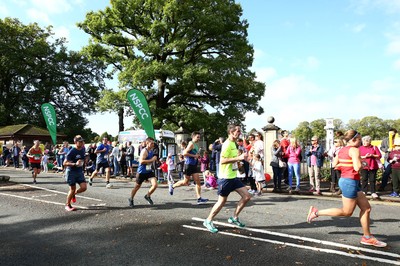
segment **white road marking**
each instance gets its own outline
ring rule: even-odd
[[[25,197],[17,195],[10,194],[4,193],[0,193],[0,195],[13,197],[23,199],[34,201],[45,203],[59,205],[65,206],[65,203],[62,203],[50,201],[38,199],[30,197]],[[79,209],[88,209],[88,207],[76,205],[73,206]]]
[[[21,185],[33,188],[40,189],[42,190],[60,194],[67,195],[68,193],[55,190],[53,190],[41,187],[31,185],[27,184],[21,184]],[[78,194],[79,195],[76,195],[77,198],[81,198],[90,200],[97,201],[101,202],[103,200],[94,198],[83,196],[82,196]]]
[[[298,240],[311,242],[330,246],[334,246],[336,247],[356,250],[361,251],[378,254],[382,255],[389,256],[396,258],[400,258],[399,254],[382,251],[378,250],[368,249],[366,248],[333,242],[304,237],[293,235],[265,230],[247,227],[241,228],[232,224],[215,221],[213,221],[214,224],[221,225],[228,227],[240,229],[255,232],[283,237],[290,238]],[[192,220],[203,222],[204,220],[205,219],[194,217],[193,216]]]
[[[306,249],[316,251],[344,256],[360,259],[370,260],[375,261],[397,265],[400,265],[399,261],[385,259],[379,258],[363,255],[353,254],[342,251],[326,249],[318,248],[314,247],[295,244],[286,242],[278,241],[267,239],[257,237],[247,236],[227,232],[223,232],[219,231],[218,234],[228,235],[230,236],[242,238],[249,239],[257,241],[266,242],[273,244],[282,245],[298,248]],[[183,225],[183,227],[191,229],[199,230],[204,231],[209,231],[205,228],[201,228],[189,225]]]

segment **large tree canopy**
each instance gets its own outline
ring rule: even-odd
[[[98,100],[100,91],[105,87],[103,79],[106,78],[105,65],[101,60],[90,60],[83,54],[67,50],[62,39],[52,39],[53,35],[50,27],[43,29],[36,24],[24,25],[16,19],[7,18],[0,21],[0,125],[5,125],[23,123],[29,123],[45,127],[45,123],[40,110],[41,103],[49,102],[56,108],[58,130],[65,132],[70,138],[75,134],[81,134],[83,129],[86,124],[85,113],[89,113],[94,110],[94,104]]]
[[[242,18],[242,7],[231,0],[110,0],[111,6],[100,11],[88,13],[84,22],[77,25],[91,36],[90,44],[83,50],[93,57],[101,59],[113,66],[113,70],[119,73],[120,87],[135,87],[144,91],[152,110],[156,128],[164,118],[172,125],[178,126],[180,120],[185,121],[188,129],[211,128],[215,130],[222,129],[225,134],[226,122],[243,122],[245,112],[253,111],[259,114],[264,110],[257,104],[265,90],[265,84],[255,81],[256,75],[249,69],[252,65],[254,51],[247,39],[248,22]]]

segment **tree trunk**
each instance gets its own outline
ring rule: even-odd
[[[123,122],[124,116],[124,109],[121,107],[118,112],[119,124],[119,131],[124,131],[124,120]]]

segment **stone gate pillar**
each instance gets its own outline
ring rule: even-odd
[[[177,150],[176,148],[177,154],[182,153],[181,144],[182,142],[187,140],[189,136],[189,134],[183,127],[184,123],[185,122],[181,121],[178,123],[180,127],[178,130],[174,132],[175,136],[175,142],[177,145]]]
[[[264,171],[272,176],[273,175],[273,171],[271,165],[270,167],[271,158],[272,160],[271,148],[274,140],[278,139],[278,133],[280,129],[280,128],[273,124],[275,120],[274,117],[270,116],[267,119],[268,124],[264,127],[261,129],[265,132],[263,132],[264,142]]]

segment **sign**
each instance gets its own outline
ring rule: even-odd
[[[49,103],[43,103],[41,107],[42,113],[51,137],[54,145],[55,144],[56,144],[57,133],[56,128],[56,115],[54,107]]]
[[[151,138],[155,139],[155,135],[153,123],[151,115],[146,98],[142,92],[136,89],[132,89],[127,92],[127,98],[132,108],[139,120],[148,137],[153,137]]]

